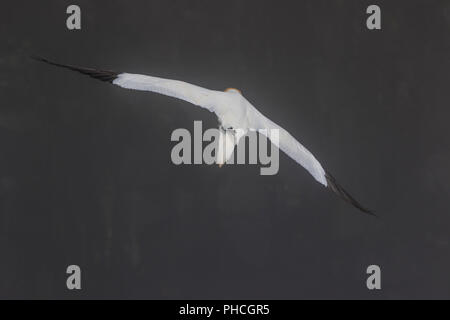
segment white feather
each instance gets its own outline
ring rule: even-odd
[[[216,113],[223,128],[241,129],[244,133],[250,130],[279,129],[279,144],[274,141],[281,150],[302,166],[320,183],[327,187],[325,172],[321,165],[313,155],[299,142],[290,134],[285,130],[260,113],[255,107],[242,96],[238,90],[228,90],[227,92],[211,90],[207,89],[181,81],[165,79],[161,78],[136,74],[122,73],[112,83],[124,88],[138,90],[151,91],[184,100],[209,110]],[[221,131],[219,139],[219,148],[217,156],[217,164],[223,164],[228,160],[242,135],[235,137],[228,131]],[[272,135],[267,135],[270,140]]]
[[[112,83],[123,88],[154,92],[184,100],[212,111],[213,105],[209,105],[210,96],[213,91],[181,81],[161,78],[137,74],[121,73]]]

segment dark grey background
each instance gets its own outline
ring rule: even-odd
[[[241,1],[10,1],[0,4],[0,298],[288,298],[450,298],[449,190],[450,172],[450,144],[448,124],[450,113],[450,2],[446,1]],[[29,54],[38,54],[61,62],[180,79],[213,89],[236,87],[263,113],[284,127],[310,149],[322,163],[359,201],[378,212],[380,220],[360,213],[317,184],[306,171],[283,154],[278,176],[260,176],[258,166],[175,166],[170,162],[171,132],[177,128],[193,128],[193,120],[202,120],[205,128],[217,126],[216,116],[182,101],[150,93],[128,91],[28,59]],[[366,290],[366,267],[373,263],[382,267],[382,290],[377,292]],[[67,291],[65,268],[72,263],[82,267],[82,291]],[[82,8],[82,31],[66,30],[66,7],[74,2]],[[366,6],[375,3],[382,8],[382,31],[366,30]]]

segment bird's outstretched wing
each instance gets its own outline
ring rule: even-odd
[[[70,65],[57,63],[40,57],[32,57],[33,59],[53,65],[82,73],[96,79],[110,83],[124,88],[145,91],[149,91],[177,98],[191,103],[214,112],[214,105],[210,103],[211,99],[215,91],[204,88],[181,81],[143,75],[137,74],[125,73],[81,67]]]
[[[53,62],[40,57],[32,57],[35,59],[56,66],[79,72],[96,79],[114,84],[123,88],[154,92],[184,100],[191,103],[215,112],[213,103],[216,91],[204,88],[181,81],[136,74],[125,73],[81,67]],[[305,168],[317,181],[327,187],[346,201],[362,211],[369,214],[374,215],[371,211],[366,209],[362,206],[346,191],[342,188],[330,174],[323,169],[321,165],[311,153],[291,135],[285,130],[261,114],[250,103],[247,115],[251,124],[252,128],[244,128],[246,129],[261,130],[260,133],[270,133],[270,129],[278,129],[279,134],[278,139],[274,139],[273,135],[267,134],[268,138],[278,147],[290,157]],[[228,154],[225,154],[222,162],[225,162]]]
[[[260,132],[266,135],[277,147],[302,166],[320,183],[332,191],[344,200],[363,212],[371,215],[375,215],[372,211],[368,210],[359,203],[341,186],[337,182],[331,174],[324,170],[322,166],[312,153],[308,150],[289,133],[284,129],[276,124],[253,108],[254,110],[254,118],[252,122],[256,125]],[[275,139],[276,135],[272,134],[270,129],[277,129],[278,137]]]

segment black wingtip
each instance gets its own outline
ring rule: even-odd
[[[349,203],[361,211],[372,216],[377,217],[378,217],[374,212],[364,207],[351,196],[343,187],[339,185],[334,177],[328,172],[326,172],[325,175],[327,183],[327,187],[345,201]]]
[[[35,55],[31,55],[30,58],[34,60],[38,61],[47,62],[45,61],[47,60],[42,57]]]
[[[52,65],[64,68],[84,74],[96,79],[107,82],[111,83],[118,77],[119,73],[112,71],[81,67],[70,65],[57,63],[49,60],[40,56],[33,55],[29,57],[35,60],[46,63]]]

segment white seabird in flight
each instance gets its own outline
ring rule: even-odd
[[[291,158],[305,168],[319,183],[333,191],[344,200],[363,212],[373,215],[375,214],[361,205],[346,191],[340,186],[332,175],[323,169],[322,165],[317,160],[306,148],[284,129],[263,115],[243,96],[239,90],[232,88],[222,91],[211,90],[181,81],[144,75],[109,71],[56,63],[40,57],[32,57],[35,59],[49,64],[79,72],[94,78],[128,89],[154,92],[184,100],[213,112],[217,115],[220,125],[219,145],[216,162],[220,167],[231,157],[234,148],[242,137],[250,131],[258,131],[264,134],[273,129],[279,129],[279,142],[271,141]],[[225,138],[225,151],[222,147],[224,140]],[[268,138],[272,139],[271,134],[266,134]]]

